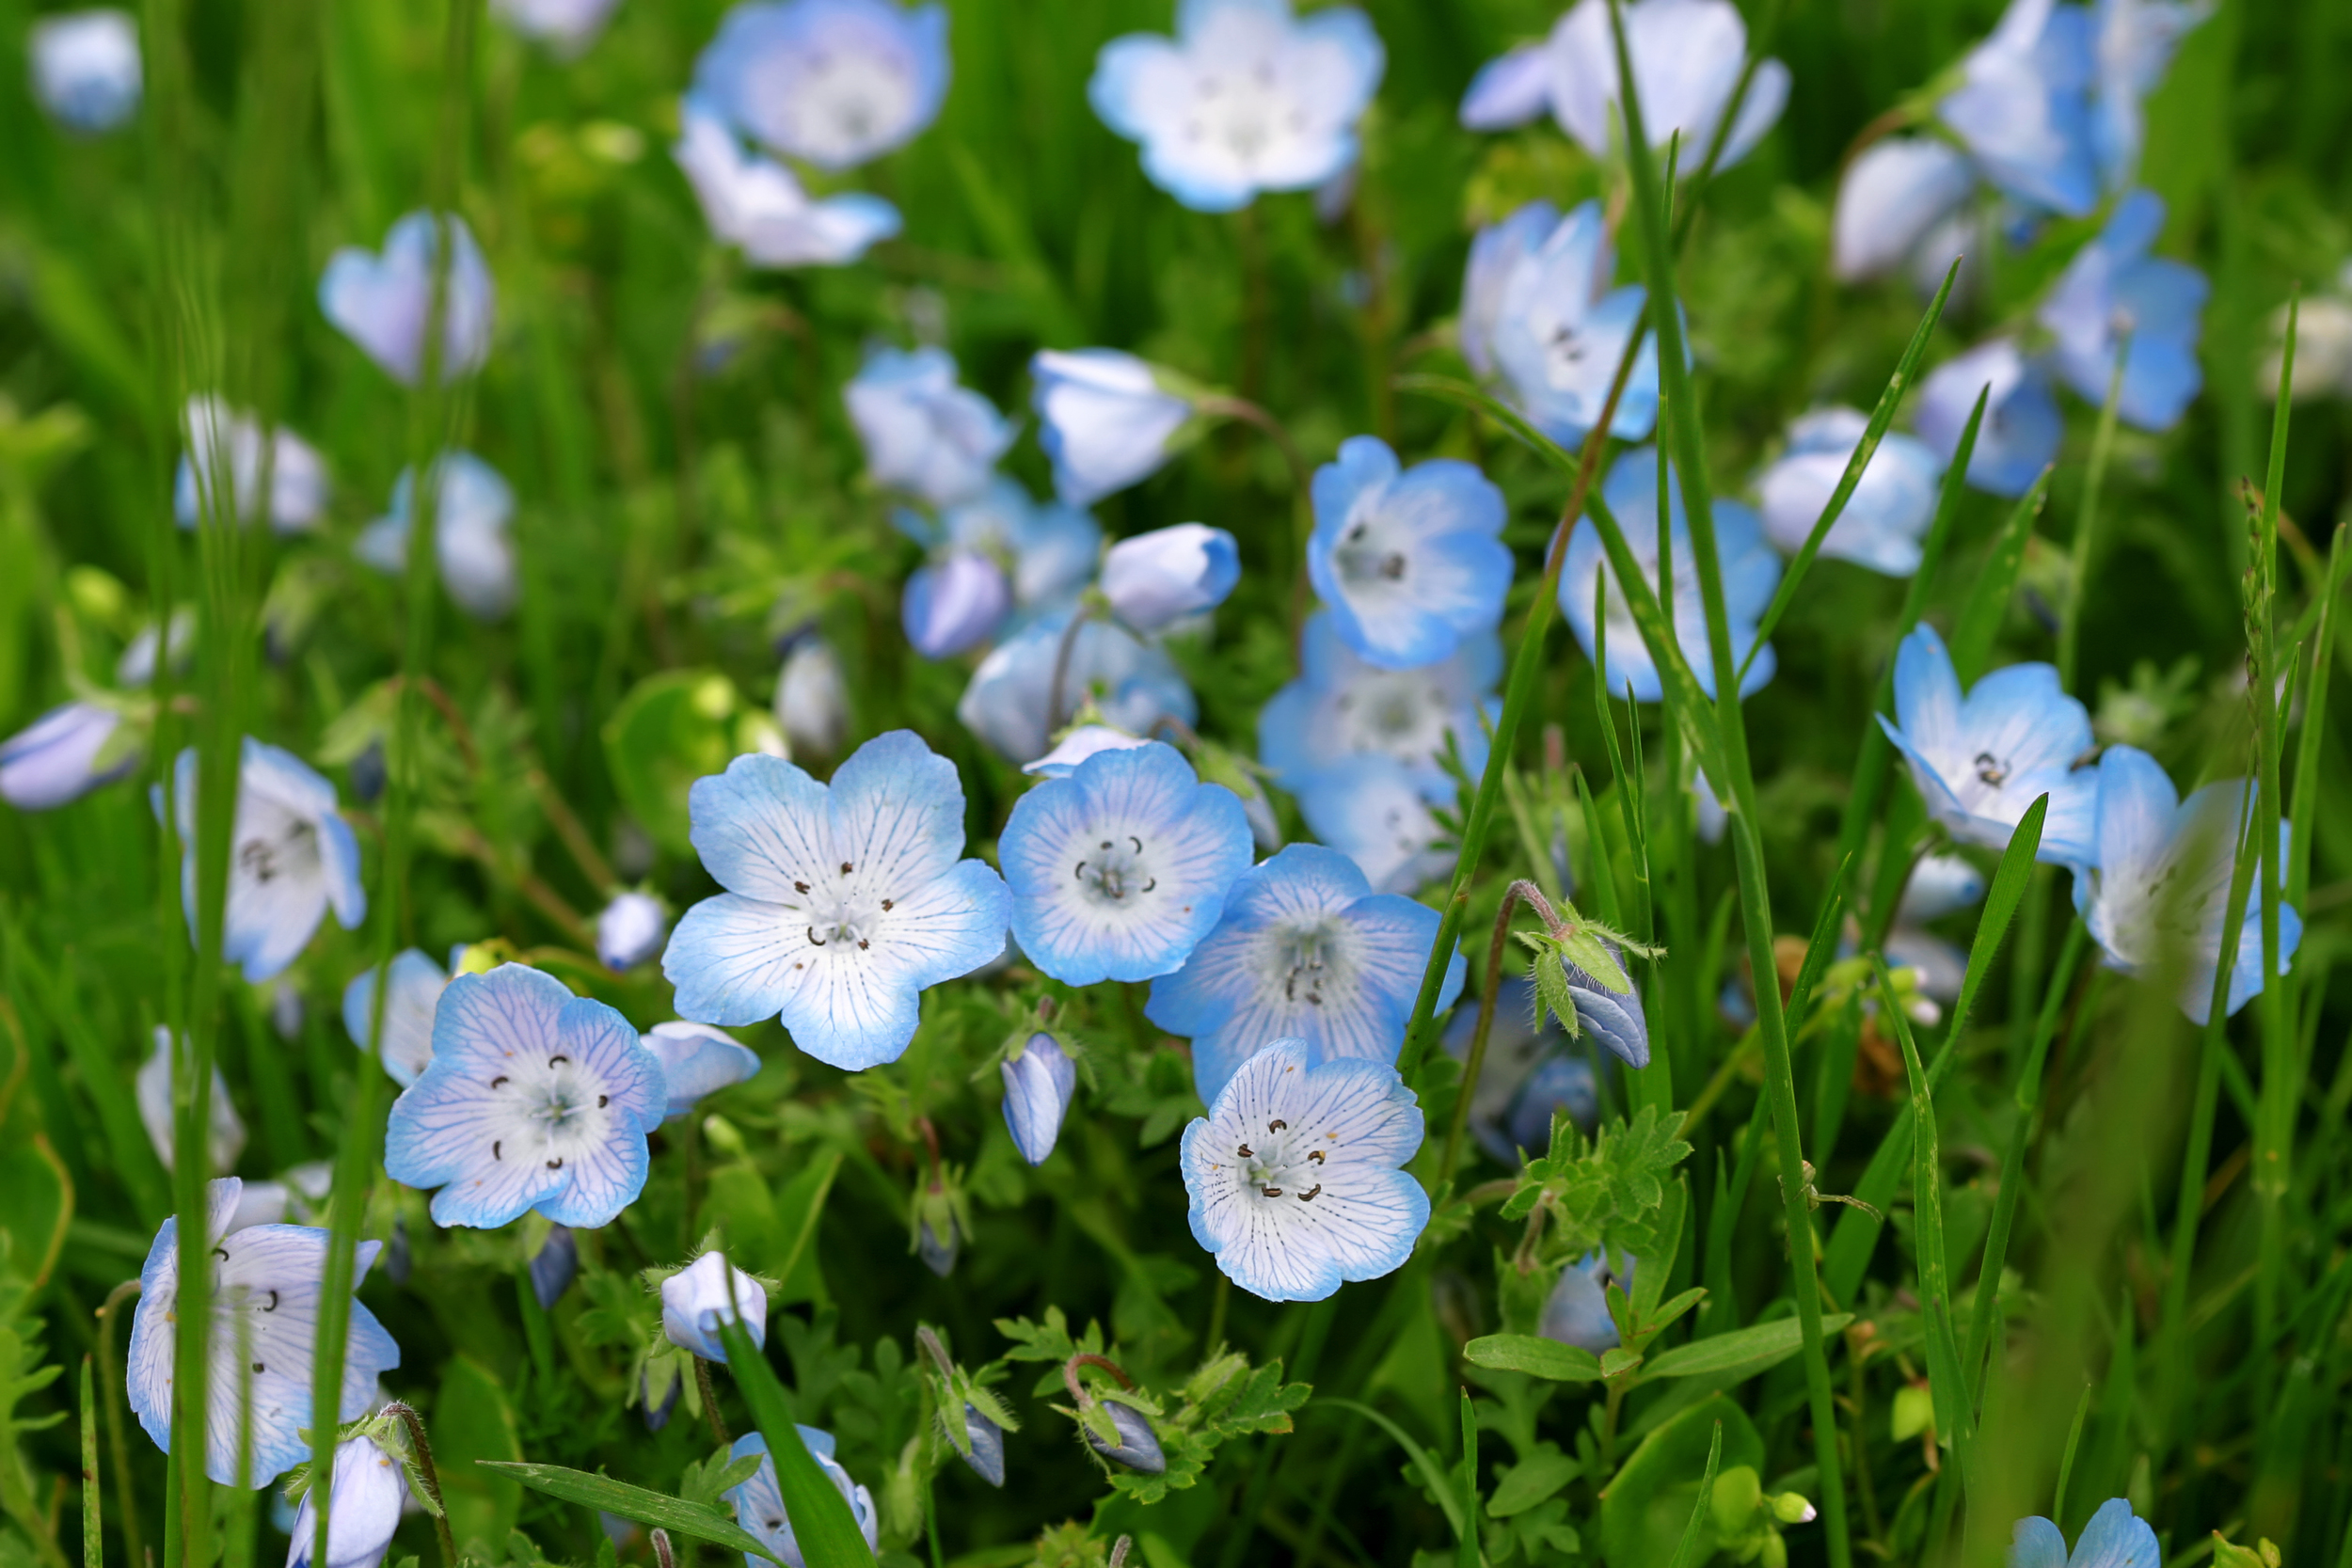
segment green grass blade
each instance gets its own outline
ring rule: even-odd
[[[2319,771],[2338,623],[2337,609],[2347,564],[2352,564],[2352,550],[2345,549],[2346,526],[2340,524],[2332,536],[2325,583],[2317,607],[2318,614],[2304,705],[2305,716],[2296,752],[2285,903],[2301,911],[2308,902],[2312,845],[2319,802]]]
[[[1353,1412],[1375,1423],[1403,1449],[1424,1487],[1438,1499],[1458,1542],[1471,1537],[1476,1522],[1465,1520],[1455,1489],[1443,1465],[1398,1424],[1375,1409],[1352,1400],[1323,1396],[1312,1402]]]
[[[1692,1568],[1697,1558],[1698,1544],[1711,1511],[1714,1481],[1718,1472],[1722,1449],[1722,1424],[1719,1419],[1713,1425],[1708,1454],[1692,1513],[1668,1568]]]
[[[846,1498],[822,1471],[802,1437],[787,1394],[761,1351],[739,1323],[730,1319],[720,1324],[721,1338],[729,1354],[727,1363],[774,1460],[782,1497],[796,1539],[810,1568],[862,1568],[875,1560]]]
[[[1971,686],[1984,672],[2011,599],[2034,525],[2046,502],[2052,471],[2046,467],[2012,510],[1983,569],[1975,579],[1948,643],[1957,676],[1963,687]]]
[[[550,1465],[477,1459],[476,1466],[508,1477],[522,1485],[556,1498],[709,1543],[722,1548],[783,1562],[764,1543],[716,1508],[622,1482],[607,1477]]]

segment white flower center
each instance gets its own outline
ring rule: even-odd
[[[1406,577],[1410,562],[1406,554],[1375,533],[1371,519],[1359,519],[1347,530],[1334,552],[1333,561],[1343,580],[1352,585],[1377,585],[1399,583]]]
[[[235,870],[237,874],[265,887],[281,877],[302,878],[315,874],[321,863],[316,824],[277,809],[249,812],[245,832],[235,847]]]
[[[1318,916],[1295,925],[1277,928],[1272,944],[1271,978],[1280,987],[1285,1001],[1295,1006],[1323,1006],[1327,984],[1337,978],[1335,972],[1340,958],[1337,949],[1343,933],[1338,924],[1327,917]]]
[[[1285,1119],[1270,1118],[1263,1132],[1235,1144],[1243,1200],[1261,1210],[1295,1202],[1311,1203],[1322,1195],[1324,1168],[1339,1142],[1335,1134],[1291,1129]]]
[[[867,881],[854,877],[854,862],[843,861],[838,865],[838,879],[818,887],[805,880],[795,880],[794,889],[803,901],[798,911],[805,917],[803,937],[812,947],[866,951],[880,932],[883,916],[895,908],[895,898],[880,895]]]
[[[1273,61],[1262,57],[1245,70],[1204,70],[1196,76],[1193,111],[1184,123],[1184,135],[1189,142],[1220,144],[1235,162],[1248,166],[1263,159],[1281,136],[1301,135],[1309,128],[1306,111],[1279,86]]]
[[[566,1054],[558,1053],[540,1059],[524,1058],[514,1061],[509,1071],[493,1077],[487,1085],[503,1113],[500,1136],[492,1141],[491,1152],[494,1162],[539,1160],[548,1170],[561,1170],[568,1160],[603,1143],[611,1114],[603,1083]]]
[[[1073,864],[1073,875],[1089,903],[1104,909],[1129,908],[1157,889],[1157,878],[1144,840],[1133,834],[1122,838],[1100,839],[1092,850]]]
[[[909,76],[893,62],[872,52],[855,50],[811,54],[792,72],[787,95],[779,97],[802,148],[836,159],[851,159],[901,125],[913,107],[914,87]]]

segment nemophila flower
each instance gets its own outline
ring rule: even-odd
[[[446,452],[432,465],[437,487],[434,522],[437,564],[451,597],[476,619],[494,622],[513,608],[519,593],[518,563],[509,529],[515,503],[512,488],[492,467],[469,451]],[[395,576],[405,572],[415,507],[414,468],[405,468],[395,483],[389,513],[367,526],[354,545],[355,554],[373,567]]]
[[[2087,853],[2074,863],[2074,903],[2108,968],[2154,979],[2176,968],[2179,1004],[2189,1020],[2202,1026],[2208,1020],[2226,922],[2229,886],[2254,786],[2240,777],[2210,783],[2182,800],[2161,765],[2137,748],[2117,744],[2103,752],[2096,773],[2095,835]],[[2224,1008],[2232,1016],[2265,986],[2259,886],[2249,893]],[[2286,974],[2303,932],[2300,917],[2293,906],[2280,906],[2278,974]],[[2281,821],[2279,863],[2282,879],[2291,825]]]
[[[745,150],[724,121],[691,93],[681,107],[681,135],[672,148],[673,157],[691,185],[715,240],[739,247],[752,265],[767,268],[849,264],[860,259],[872,245],[900,231],[901,216],[888,201],[869,194],[850,192],[825,198],[812,198],[788,167]]]
[[[165,641],[155,622],[143,625],[118,659],[115,674],[118,685],[129,689],[149,686],[155,676],[157,658]],[[192,665],[196,622],[193,607],[183,605],[173,610],[168,619],[168,657],[174,673],[183,673]]]
[[[1410,894],[1451,870],[1456,857],[1451,847],[1439,847],[1444,832],[1411,769],[1391,755],[1375,752],[1345,756],[1288,784],[1312,834],[1356,862],[1376,892]]]
[[[1238,582],[1241,571],[1237,545],[1230,531],[1187,522],[1120,540],[1104,554],[1098,585],[1119,617],[1134,629],[1150,633],[1221,604]]]
[[[1628,1066],[1637,1069],[1648,1067],[1651,1055],[1647,1023],[1639,990],[1619,991],[1563,955],[1558,961],[1580,1030],[1595,1038]],[[1600,939],[1609,958],[1622,968],[1623,953],[1617,942]]]
[[[668,929],[667,914],[660,899],[642,892],[626,890],[611,898],[596,919],[596,944],[599,960],[615,972],[626,971],[648,959],[660,950]]]
[[[1606,675],[1611,692],[1645,703],[1662,700],[1662,678],[1632,618],[1623,587],[1609,565],[1597,523],[1583,516],[1569,538],[1558,592],[1560,607],[1588,657],[1596,649],[1596,584],[1608,572]],[[1757,623],[1781,578],[1781,562],[1766,544],[1757,515],[1739,502],[1717,498],[1711,505],[1721,581],[1735,669],[1756,644]],[[1659,584],[1658,450],[1646,446],[1619,454],[1603,482],[1602,495],[1654,594]],[[1700,579],[1677,476],[1672,476],[1669,496],[1673,578],[1672,611],[1677,643],[1702,691],[1713,696],[1715,677]],[[1742,699],[1769,682],[1777,665],[1769,642],[1756,652],[1740,689]]]
[[[704,1096],[755,1076],[760,1068],[759,1056],[724,1033],[707,1024],[676,1021],[655,1024],[643,1040],[662,1066],[666,1089],[665,1118],[686,1115]]]
[[[1480,229],[1473,238],[1466,267],[1456,329],[1459,349],[1476,376],[1484,382],[1501,373],[1493,345],[1505,292],[1519,264],[1539,250],[1561,224],[1560,213],[1549,200],[1536,199],[1525,203],[1502,220]]]
[[[139,747],[116,744],[123,718],[115,708],[77,700],[48,710],[26,728],[0,742],[0,797],[21,811],[44,811],[66,805],[128,771],[137,759]]]
[[[1399,895],[1375,893],[1364,873],[1347,855],[1325,846],[1297,844],[1242,874],[1226,895],[1223,917],[1181,970],[1154,981],[1145,1016],[1165,1030],[1191,1039],[1195,1083],[1204,1101],[1214,1102],[1242,1063],[1271,1040],[1303,1039],[1324,1058],[1394,1064],[1439,922],[1437,911]],[[1457,951],[1451,958],[1437,1006],[1450,1006],[1462,987],[1466,962]]]
[[[722,1323],[739,1323],[755,1346],[764,1347],[767,1330],[767,1295],[764,1287],[751,1275],[733,1266],[723,1253],[714,1250],[704,1253],[691,1264],[661,1282],[662,1329],[671,1343],[705,1360],[725,1363],[728,1358],[720,1333]]]
[[[276,532],[290,533],[312,529],[326,510],[328,489],[323,459],[314,449],[282,427],[265,435],[259,420],[215,397],[193,397],[186,404],[183,433],[186,444],[175,473],[174,513],[182,527],[195,528],[208,501],[216,515],[231,515],[247,523],[265,514]],[[266,506],[261,493],[265,461],[270,471]]]
[[[1193,1234],[1234,1284],[1269,1301],[1315,1301],[1331,1295],[1342,1282],[1379,1278],[1404,1264],[1430,1216],[1429,1199],[1418,1181],[1400,1168],[1422,1145],[1423,1117],[1413,1093],[1387,1062],[1329,1055],[1302,1039],[1268,1041],[1235,1070],[1218,1093],[1207,1117],[1191,1121],[1180,1150]]]
[[[357,1436],[337,1445],[331,1470],[327,1543],[323,1568],[377,1568],[389,1548],[409,1497],[402,1463],[367,1436]],[[308,1568],[313,1560],[317,1522],[314,1481],[303,1497],[292,1521],[286,1568]]]
[[[1450,798],[1455,784],[1439,763],[1450,736],[1467,772],[1476,778],[1485,767],[1488,744],[1482,711],[1489,721],[1500,707],[1492,694],[1504,664],[1500,636],[1490,627],[1463,639],[1449,656],[1418,669],[1387,670],[1362,660],[1342,640],[1329,610],[1311,614],[1302,640],[1302,674],[1278,691],[1261,709],[1258,724],[1260,762],[1295,792],[1306,777],[1347,756],[1374,752],[1393,758],[1408,769],[1420,791],[1434,801]]]
[[[1032,407],[1041,420],[1040,441],[1052,464],[1057,495],[1068,505],[1084,508],[1152,474],[1173,454],[1173,443],[1195,416],[1192,400],[1167,372],[1134,356],[1111,349],[1093,348],[1072,351],[1041,350],[1032,357]]]
[[[1198,716],[1196,699],[1167,652],[1110,620],[1086,620],[1072,636],[1066,662],[1060,652],[1073,610],[1065,609],[1037,617],[993,649],[980,662],[957,706],[958,719],[1011,761],[1025,763],[1044,755],[1053,744],[1053,733],[1089,702],[1105,722],[1131,733],[1148,734],[1168,718],[1190,725]],[[1050,713],[1057,663],[1063,665],[1059,710]]]
[[[1985,886],[1982,874],[1964,858],[1950,854],[1931,854],[1919,860],[1903,890],[1894,924],[1882,945],[1890,967],[1913,969],[1921,993],[1946,1004],[1956,999],[1965,978],[1967,953],[1925,927],[1931,922],[1973,904],[1982,897]]]
[[[430,1209],[439,1226],[496,1228],[534,1209],[561,1224],[593,1228],[609,1223],[642,1191],[649,1163],[645,1136],[662,1118],[667,1092],[660,1066],[619,1012],[593,999],[576,997],[555,977],[514,963],[483,974],[459,975],[443,994],[436,1016],[433,1055],[425,1070],[393,1104],[383,1162],[392,1179],[418,1190],[439,1188]]]
[[[1002,1489],[1006,1477],[1004,1441],[1004,1428],[968,1402],[963,1407],[964,1429],[970,1450],[960,1455],[977,1475],[993,1487]]]
[[[104,132],[124,123],[136,111],[142,92],[142,65],[136,24],[129,12],[112,7],[50,14],[33,23],[28,40],[34,95],[47,113],[70,130],[86,133]]]
[[[305,1227],[263,1224],[230,1233],[227,1227],[241,1196],[242,1183],[233,1177],[212,1180],[207,1189],[211,1326],[208,1331],[206,1476],[220,1485],[237,1482],[242,1434],[250,1427],[249,1481],[262,1486],[311,1454],[307,1435],[324,1413],[313,1409],[312,1350],[321,1313],[328,1230]],[[182,1269],[177,1216],[164,1220],[145,1261],[126,1368],[126,1390],[132,1409],[159,1449],[170,1452],[174,1404],[176,1315]],[[352,1421],[369,1410],[380,1374],[401,1364],[400,1349],[364,1304],[350,1302],[343,1386],[330,1420]],[[383,1244],[370,1240],[358,1244],[353,1281],[363,1280]]]
[[[1009,900],[1002,879],[979,860],[962,860],[964,798],[954,768],[909,731],[893,731],[867,742],[842,764],[827,785],[787,761],[757,754],[736,757],[723,774],[696,781],[690,793],[691,838],[705,866],[727,892],[694,905],[678,922],[662,962],[681,1015],[697,1022],[741,1026],[777,1016],[802,1051],[834,1067],[855,1071],[898,1058],[914,1036],[921,990],[980,968],[1002,952]]]
[[[1009,1055],[999,1065],[1004,1092],[1001,1114],[1023,1157],[1033,1165],[1041,1165],[1053,1151],[1062,1121],[1075,1095],[1075,1064],[1050,1033],[1034,1032],[1015,1054]]]
[[[153,1050],[135,1077],[135,1097],[141,1118],[163,1166],[168,1171],[175,1167],[174,1053],[170,1031],[160,1024],[153,1029]],[[232,1168],[246,1141],[246,1131],[233,1105],[226,1080],[216,1061],[213,1069],[207,1144],[210,1169],[224,1172]]]
[[[1944,462],[1924,441],[1891,429],[1884,434],[1839,516],[1822,542],[1820,553],[1895,577],[1909,577],[1920,566],[1922,540],[1933,519]],[[1764,529],[1773,545],[1791,555],[1801,550],[1838,484],[1867,427],[1868,417],[1851,407],[1832,406],[1810,412],[1791,423],[1787,453],[1764,474],[1759,483]]]
[[[1627,1276],[1620,1281],[1608,1267],[1603,1254],[1597,1250],[1564,1268],[1541,1312],[1537,1331],[1540,1336],[1598,1354],[1618,1347],[1621,1338],[1608,1308],[1605,1291],[1611,1282],[1629,1290],[1633,1260],[1629,1257]]]
[[[846,736],[850,719],[850,696],[837,651],[822,637],[808,636],[797,641],[784,658],[772,705],[773,716],[791,747],[826,757],[837,752]]]
[[[993,559],[970,550],[955,550],[912,573],[901,594],[901,623],[912,647],[925,658],[941,659],[968,651],[992,636],[1011,610],[1011,589],[1003,570]]]
[[[754,0],[734,7],[696,62],[692,90],[737,129],[774,150],[830,171],[850,168],[892,151],[912,139],[936,119],[948,84],[947,13],[938,3],[909,8],[888,0]]]
[[[806,1568],[782,1498],[776,1468],[763,1434],[755,1431],[734,1441],[729,1457],[738,1461],[749,1455],[761,1455],[758,1468],[751,1478],[724,1494],[742,1527],[762,1541],[787,1568]],[[842,1494],[870,1550],[878,1544],[879,1518],[869,1489],[854,1481],[834,1458],[835,1441],[830,1433],[801,1424],[796,1428],[823,1474]],[[746,1568],[773,1568],[765,1560],[745,1553]]]
[[[1915,424],[1919,436],[1947,463],[1951,461],[1979,393],[1989,388],[1985,412],[1966,475],[1969,484],[2002,497],[2021,497],[2058,455],[2064,424],[2042,362],[2027,357],[2012,339],[1995,338],[1939,365],[1924,381]]]
[[[1316,470],[1311,484],[1315,525],[1308,546],[1308,572],[1337,635],[1359,657],[1385,669],[1405,670],[1431,664],[1449,656],[1463,639],[1492,630],[1499,622],[1514,566],[1510,551],[1500,540],[1506,511],[1501,491],[1470,463],[1434,459],[1403,470],[1392,450],[1375,436],[1357,436],[1342,443],[1336,461]]]
[[[576,1234],[569,1226],[550,1225],[547,1239],[531,1259],[527,1271],[534,1296],[543,1311],[550,1311],[570,1287],[577,1275],[579,1263]]]
[[[428,319],[433,313],[436,269],[443,230],[450,233],[452,248],[442,293],[440,373],[444,383],[479,370],[488,355],[495,310],[494,285],[479,247],[462,216],[417,211],[394,223],[380,255],[349,245],[333,254],[319,285],[319,303],[326,318],[397,381],[413,386],[424,372]]]
[[[1041,778],[1063,778],[1089,757],[1105,751],[1132,750],[1152,743],[1144,739],[1099,723],[1073,727],[1048,753],[1024,766],[1023,772]]]
[[[248,983],[261,984],[285,969],[308,943],[330,907],[344,929],[356,928],[367,911],[356,837],[339,814],[334,785],[288,752],[246,736],[243,741],[232,837],[222,958],[240,966]],[[197,753],[191,749],[181,752],[174,766],[174,807],[183,847],[183,911],[193,941],[196,926]],[[162,806],[160,786],[154,796],[159,815]]]
[[[1102,551],[1102,530],[1089,514],[1058,501],[1036,502],[1019,481],[998,474],[976,496],[946,510],[935,529],[923,528],[912,513],[899,513],[898,521],[921,542],[980,554],[997,562],[1009,581],[1013,605],[1030,611],[1060,604],[1074,596],[1094,577]]]
[[[2158,1568],[2165,1559],[2151,1526],[2137,1517],[2128,1499],[2117,1497],[2103,1504],[2080,1536],[2070,1558],[2062,1533],[2052,1520],[2038,1516],[2023,1519],[2015,1525],[2007,1568]]]
[[[2162,82],[2182,39],[2214,13],[2216,0],[2095,0],[2093,138],[2099,164],[2109,189],[2124,188],[2137,173],[2144,137],[2143,99]]]
[[[1252,839],[1239,799],[1223,785],[1201,784],[1189,764],[1173,748],[1158,741],[1140,748],[1100,752],[1061,778],[1044,780],[1016,801],[999,842],[999,858],[1010,894],[1013,938],[1037,969],[1071,986],[1149,979],[1175,971],[1217,923],[1232,882],[1250,865]]]
[[[421,949],[407,948],[389,961],[390,989],[384,1002],[383,1032],[377,1052],[386,1071],[403,1089],[415,1083],[432,1059],[436,1011],[450,981],[449,974]],[[362,1051],[369,1049],[378,972],[372,968],[356,976],[346,987],[342,998],[342,1019],[347,1034]]]
[[[1958,249],[1947,254],[1929,246],[1975,189],[1976,173],[1966,155],[1947,142],[1927,136],[1890,136],[1873,143],[1849,164],[1840,181],[1833,220],[1831,270],[1839,280],[1851,282],[1914,268],[1915,276],[1932,265],[1938,281]]]
[[[2050,795],[2037,858],[2048,863],[2077,865],[2094,861],[2095,775],[2073,769],[2076,759],[2090,749],[2094,736],[2085,705],[2063,691],[2056,667],[2041,662],[2008,666],[1985,675],[1963,696],[1948,653],[1933,627],[1922,622],[1904,641],[1898,652],[1894,684],[1897,722],[1877,720],[1906,762],[1931,816],[1958,842],[2001,850],[2037,797]]]
[[[1641,285],[1610,288],[1615,260],[1599,203],[1587,200],[1558,221],[1539,242],[1534,241],[1534,221],[1517,217],[1489,253],[1466,278],[1463,329],[1466,356],[1473,330],[1488,335],[1480,352],[1498,369],[1515,403],[1530,420],[1558,442],[1581,442],[1600,418],[1615,373],[1646,297]],[[1655,335],[1646,333],[1611,425],[1611,434],[1629,440],[1645,437],[1656,420],[1659,380]]]
[[[2012,0],[1997,27],[1962,61],[1963,84],[1938,103],[1938,118],[1961,139],[1992,183],[2020,203],[2074,216],[2087,215],[2099,200],[2100,183],[2089,92],[2093,68],[2091,15],[2082,7],[2047,0]]]
[[[2295,356],[2288,397],[2295,403],[2352,393],[2352,263],[2348,263],[2334,279],[2334,293],[2304,296],[2294,313]],[[2284,349],[2289,325],[2289,310],[2283,305],[2274,311],[2269,322],[2271,343],[2254,375],[2258,395],[2267,400],[2276,400],[2285,370]]]
[[[979,497],[993,478],[994,465],[1018,432],[982,395],[958,384],[956,361],[943,349],[926,346],[909,352],[876,346],[843,394],[866,451],[868,473],[877,484],[916,497],[938,508]]]
[[[2165,208],[2161,198],[2138,189],[2120,200],[2101,235],[2076,254],[2042,307],[2038,318],[2058,338],[2054,359],[2059,373],[2079,395],[2104,405],[2120,352],[2123,356],[2117,417],[2137,428],[2159,432],[2175,424],[2202,385],[2197,344],[2209,287],[2201,273],[2185,263],[2147,254],[2162,229]]]
[[[1359,151],[1356,125],[1373,99],[1385,67],[1384,50],[1369,20],[1354,7],[1331,7],[1294,19],[1290,0],[1178,0],[1175,39],[1151,34],[1128,34],[1104,45],[1088,89],[1089,102],[1111,131],[1140,145],[1146,177],[1184,205],[1201,212],[1228,212],[1248,206],[1260,192],[1309,189],[1323,184],[1354,164]]]
[[[585,52],[602,32],[620,0],[492,0],[492,9],[518,33],[550,48],[559,57],[572,58]]]

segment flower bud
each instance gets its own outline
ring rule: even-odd
[[[1120,541],[1108,550],[1102,568],[1099,585],[1122,621],[1136,629],[1148,632],[1220,604],[1236,586],[1240,573],[1236,542],[1229,531],[1187,522]]]
[[[901,622],[912,647],[925,658],[940,659],[962,653],[991,637],[1011,607],[1010,586],[1001,567],[987,556],[958,550],[918,569],[908,578],[902,596]]]
[[[1001,1488],[1005,1481],[1004,1431],[998,1424],[967,1402],[963,1408],[965,1433],[971,1450],[961,1456],[973,1470],[991,1486]]]
[[[371,1439],[359,1436],[338,1445],[332,1467],[326,1568],[373,1568],[382,1560],[399,1524],[407,1493],[403,1465]],[[316,1534],[316,1478],[301,1502],[292,1531],[286,1568],[309,1568]]]
[[[552,1227],[546,1241],[529,1263],[529,1272],[533,1292],[542,1310],[550,1310],[573,1283],[579,1268],[577,1242],[571,1227],[557,1223]]]
[[[1114,350],[1092,348],[1073,352],[1041,351],[1032,358],[1033,407],[1041,419],[1040,441],[1053,465],[1057,494],[1065,503],[1082,508],[1147,478],[1170,457],[1175,439],[1194,416],[1191,401],[1167,388],[1159,370],[1136,356]]]
[[[1150,1420],[1140,1412],[1116,1401],[1104,1401],[1097,1408],[1107,1414],[1120,1439],[1116,1445],[1108,1444],[1082,1421],[1081,1429],[1089,1447],[1104,1458],[1126,1468],[1144,1474],[1164,1474],[1167,1460]]]
[[[26,729],[0,742],[0,799],[22,811],[48,810],[67,804],[126,770],[137,759],[135,750],[106,768],[100,763],[121,721],[119,713],[89,703],[75,702],[49,710]]]
[[[625,972],[649,959],[660,950],[668,930],[667,914],[659,899],[642,892],[629,891],[619,894],[609,902],[596,919],[596,943],[599,959],[614,972]]]
[[[1537,1329],[1541,1336],[1599,1354],[1620,1344],[1616,1323],[1609,1312],[1605,1291],[1612,1277],[1603,1254],[1597,1251],[1565,1267],[1545,1304]],[[1619,1285],[1629,1287],[1635,1260],[1627,1257],[1627,1277]]]
[[[1075,1069],[1068,1054],[1049,1033],[1034,1033],[1017,1054],[1000,1064],[1004,1088],[1003,1116],[1023,1156],[1033,1165],[1041,1164],[1053,1151],[1061,1123],[1074,1095]]]
[[[794,750],[829,757],[838,752],[846,736],[849,721],[849,696],[838,656],[828,642],[814,637],[802,640],[787,657],[781,671],[773,703],[773,715]]]
[[[759,1281],[731,1265],[722,1252],[710,1251],[661,1283],[663,1330],[670,1342],[706,1360],[726,1363],[727,1356],[719,1333],[721,1323],[739,1320],[755,1344],[765,1348],[767,1295]]]

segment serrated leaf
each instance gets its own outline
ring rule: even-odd
[[[1464,1349],[1465,1357],[1475,1365],[1495,1370],[1519,1372],[1555,1382],[1571,1383],[1598,1382],[1604,1377],[1600,1360],[1588,1351],[1538,1336],[1517,1334],[1499,1334],[1471,1339]]]
[[[601,1476],[553,1465],[521,1462],[476,1461],[477,1465],[499,1473],[546,1495],[781,1563],[780,1560],[758,1539],[715,1507],[648,1490]]]

